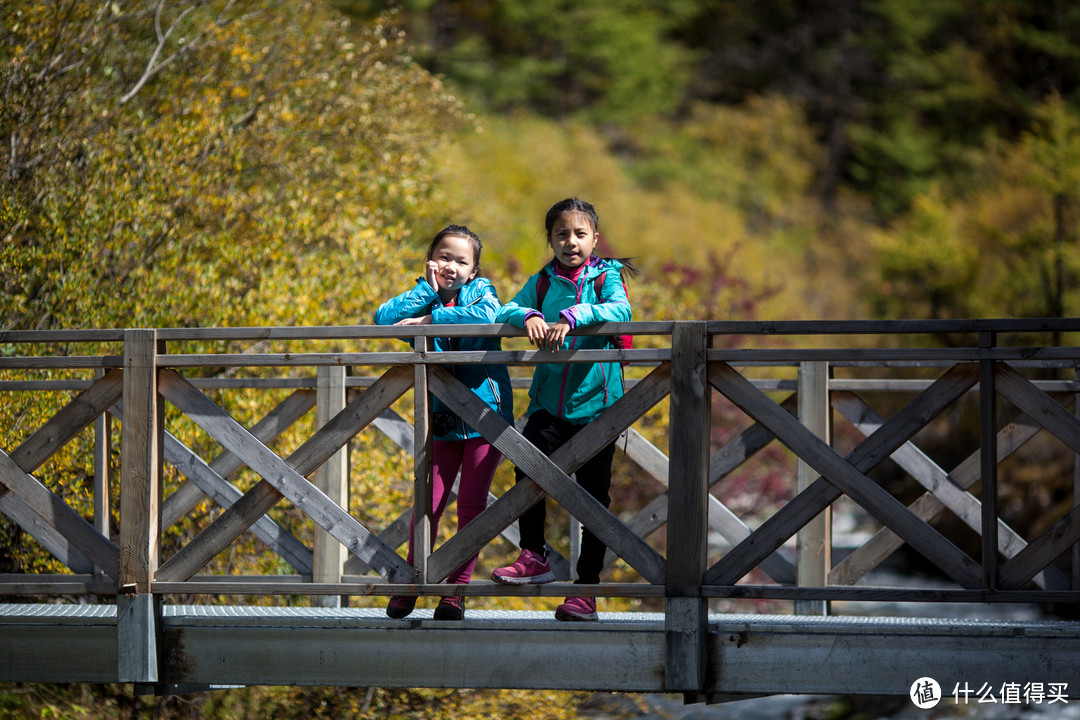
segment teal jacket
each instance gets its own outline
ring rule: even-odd
[[[478,277],[463,285],[453,306],[445,306],[427,280],[421,277],[412,289],[397,296],[380,305],[374,316],[377,325],[391,325],[403,319],[432,314],[432,325],[447,324],[480,324],[493,322],[500,305],[495,289],[487,278]],[[445,368],[512,425],[514,420],[512,390],[508,371],[505,365],[478,364],[449,365]],[[433,398],[432,407],[433,436],[439,440],[458,440],[479,437],[478,433],[465,423],[438,398]],[[436,338],[431,338],[434,351],[499,351],[502,343],[498,337],[469,338]]]
[[[616,260],[602,259],[593,256],[579,278],[577,285],[556,273],[554,259],[531,277],[513,299],[502,307],[495,320],[523,328],[526,319],[531,313],[539,311],[547,322],[553,323],[564,317],[573,329],[605,322],[624,322],[632,320],[632,312],[621,277],[622,264]],[[621,363],[617,362],[597,363],[539,364],[535,366],[531,387],[528,415],[539,408],[575,424],[584,424],[593,420],[623,394]],[[569,335],[561,349],[603,349],[611,347],[607,336],[583,336]],[[543,300],[543,308],[537,308],[537,283],[541,274],[547,274],[550,283]],[[604,277],[600,298],[596,293],[593,280],[603,273]]]

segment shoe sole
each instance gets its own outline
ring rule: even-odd
[[[464,619],[464,611],[447,610],[437,607],[433,614],[433,619],[439,621],[460,621]]]
[[[493,573],[491,577],[494,582],[502,584],[515,585],[542,584],[548,583],[554,581],[555,577],[551,571],[547,573],[540,575],[524,577],[506,577],[498,576]]]
[[[388,606],[386,610],[386,615],[391,619],[403,619],[412,613],[415,608],[415,604],[411,607],[405,608],[397,607],[399,608],[392,608]]]
[[[599,616],[595,613],[588,615],[581,615],[557,609],[555,614],[555,618],[560,621],[583,622],[597,621]]]

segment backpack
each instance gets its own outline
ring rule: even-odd
[[[537,301],[537,308],[542,314],[542,309],[543,301],[550,286],[550,279],[547,273],[541,272],[539,275],[536,287]],[[633,335],[616,335],[610,337],[610,342],[615,349],[623,350],[632,349],[633,345]],[[606,276],[606,269],[601,274],[594,279],[593,284],[595,293],[598,299],[602,302],[602,289]],[[626,286],[624,281],[623,286],[625,291]]]

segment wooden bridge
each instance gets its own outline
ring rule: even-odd
[[[1080,459],[1079,349],[1059,341],[1080,331],[1080,320],[974,320],[914,322],[678,322],[613,324],[589,332],[636,335],[636,349],[550,353],[514,348],[486,353],[424,351],[431,336],[521,335],[509,326],[414,327],[415,351],[396,351],[402,328],[354,327],[22,331],[0,332],[0,402],[11,408],[49,407],[49,420],[30,430],[12,412],[0,438],[0,511],[51,554],[59,571],[0,576],[0,682],[133,682],[145,693],[258,684],[578,689],[683,693],[687,701],[714,701],[777,693],[906,694],[919,677],[934,677],[947,695],[955,685],[1049,685],[1065,698],[1080,697],[1080,624],[1070,619],[1080,596]],[[502,492],[479,518],[409,565],[398,551],[407,537],[409,510],[381,528],[348,512],[348,445],[372,425],[414,456],[415,547],[429,548],[430,396],[443,400],[534,479]],[[456,381],[443,365],[480,362],[525,366],[546,362],[589,362],[617,359],[630,363],[625,397],[549,458]],[[502,535],[514,541],[516,517],[545,493],[607,544],[620,581],[568,585],[570,563],[559,556],[562,581],[542,586],[446,585],[449,572]],[[465,622],[435,622],[427,609],[399,621],[384,617],[384,598],[390,594],[560,597],[568,594],[643,599],[657,612],[602,613],[599,623],[558,623],[550,613],[469,610]],[[1039,528],[1010,526],[1001,517],[998,494],[1011,488],[1003,463],[1022,454],[1031,439],[1047,437],[1072,456],[1063,511],[1041,508]],[[620,449],[667,489],[630,515],[614,515],[581,490],[570,475],[594,453],[617,438]],[[789,500],[767,518],[745,518],[723,503],[725,481],[744,462],[776,441],[798,457]],[[941,414],[966,402],[977,407],[978,427],[948,440],[965,459],[948,468],[915,445]],[[263,575],[208,572],[249,531],[274,558]],[[966,612],[934,618],[837,615],[849,603],[947,603]],[[834,563],[831,518],[845,506],[873,519],[874,533]],[[910,577],[903,587],[875,585],[873,570],[906,545],[941,581]],[[257,422],[241,423],[226,408],[234,391],[282,396]],[[971,611],[1019,602],[1065,613],[1025,622],[973,617]],[[870,475],[890,458],[923,490],[913,499],[896,497]],[[725,442],[714,441],[712,407],[724,398],[745,414],[745,424]],[[220,510],[178,548],[168,531],[208,498]],[[285,457],[271,449],[276,439],[314,408],[316,430]],[[733,614],[715,611],[733,599],[770,600],[786,614]],[[641,419],[667,403],[667,448],[648,442]],[[61,452],[75,440],[95,447],[93,467],[72,471],[77,452]],[[279,502],[306,518],[303,532],[272,518]],[[841,422],[861,439],[843,450],[831,431]],[[185,481],[165,491],[166,463]],[[245,466],[258,477],[245,488],[233,481]],[[203,433],[202,454],[180,438]],[[947,339],[913,348],[917,336]]]

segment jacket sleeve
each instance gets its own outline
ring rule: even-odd
[[[418,278],[416,285],[410,290],[391,299],[380,305],[374,316],[375,325],[392,325],[404,319],[423,316],[428,313],[433,302],[439,297],[425,278]]]
[[[494,322],[501,306],[495,288],[487,278],[476,278],[469,283],[475,285],[475,292],[479,296],[472,298],[473,292],[468,293],[469,299],[466,303],[445,307],[441,303],[437,303],[431,308],[432,324],[484,324]],[[459,301],[465,293],[465,287],[459,293]]]
[[[592,303],[582,303],[572,306],[565,311],[573,315],[573,327],[582,327],[607,322],[629,322],[632,318],[632,309],[621,279],[621,266],[617,263],[609,262],[606,271],[601,296]]]
[[[509,323],[522,329],[526,318],[530,313],[540,310],[536,306],[536,287],[539,274],[533,274],[519,292],[509,302],[504,305],[498,313],[495,321],[499,323]]]

